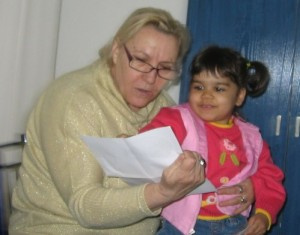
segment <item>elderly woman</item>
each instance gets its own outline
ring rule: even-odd
[[[107,177],[99,164],[81,139],[82,135],[102,137],[115,137],[124,133],[132,136],[153,117],[163,107],[174,103],[163,89],[179,75],[181,61],[188,47],[188,35],[185,28],[166,11],[152,8],[145,8],[134,11],[120,28],[113,39],[100,52],[101,58],[86,68],[67,74],[53,82],[40,98],[30,117],[26,133],[27,140],[19,173],[19,179],[13,193],[13,212],[10,222],[9,234],[115,234],[155,234],[159,225],[159,216],[161,208],[181,198],[204,181],[204,172],[196,153],[186,151],[170,166],[164,170],[160,182],[136,186],[130,186],[118,178]],[[242,187],[250,202],[253,198],[252,182],[249,181]],[[233,194],[239,192],[242,186],[225,189],[224,193]],[[235,200],[224,202],[224,205],[237,203],[240,197],[237,196]],[[243,204],[240,210],[245,209],[249,204]]]

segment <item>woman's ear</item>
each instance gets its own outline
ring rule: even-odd
[[[112,52],[111,50],[112,60],[113,64],[116,64],[117,62],[118,57],[119,55],[120,49],[119,44],[117,40],[115,40],[112,45],[112,50],[111,48]]]
[[[236,102],[236,106],[238,107],[242,105],[245,99],[246,95],[246,90],[245,88],[241,88],[239,91]]]

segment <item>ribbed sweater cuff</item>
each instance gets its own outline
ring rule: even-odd
[[[271,214],[270,216],[269,212],[266,211],[262,209],[257,208],[259,209],[256,209],[255,214],[261,213],[262,214],[266,216],[268,220],[269,225],[268,223],[268,229],[267,229],[268,231],[271,227],[272,223]]]
[[[144,191],[147,184],[143,185],[142,184],[139,188],[138,195],[139,207],[146,215],[155,216],[159,215],[161,213],[162,209],[158,209],[154,211],[151,211],[148,206],[145,200]]]

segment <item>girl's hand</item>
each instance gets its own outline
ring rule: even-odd
[[[262,235],[266,233],[269,223],[268,219],[264,214],[258,213],[250,217],[247,228],[244,233],[244,235]]]
[[[204,167],[200,163],[201,158],[196,152],[184,151],[175,161],[175,162],[164,170],[162,174],[161,181],[156,184],[148,184],[145,189],[145,197],[149,208],[153,210],[166,206],[171,203],[183,197],[205,181],[205,172]]]
[[[234,215],[240,214],[242,212],[248,208],[254,201],[254,192],[251,180],[248,178],[239,184],[234,186],[226,187],[218,189],[217,194],[222,195],[237,195],[231,199],[225,201],[221,201],[219,202],[219,206],[223,207],[236,205],[240,205],[241,206],[234,211]]]

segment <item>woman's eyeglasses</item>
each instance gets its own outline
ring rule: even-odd
[[[179,76],[181,72],[181,70],[177,68],[177,66],[172,63],[166,62],[159,63],[157,67],[152,66],[152,65],[141,60],[133,57],[129,51],[128,50],[125,44],[124,43],[124,47],[129,63],[129,67],[137,71],[144,73],[149,73],[153,70],[156,70],[158,76],[163,79],[168,80],[172,80]]]

